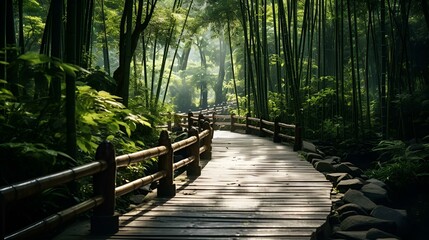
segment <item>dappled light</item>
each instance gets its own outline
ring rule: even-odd
[[[429,0],[423,0],[271,0],[1,0],[0,6],[0,239],[26,238],[51,239],[76,219],[89,220],[85,230],[94,234],[130,234],[129,238],[156,237],[170,239],[174,237],[217,238],[355,238],[395,237],[405,239],[425,239],[429,234],[429,88]],[[348,209],[359,200],[366,202],[364,209]],[[384,219],[386,211],[397,219]],[[377,225],[366,226],[373,219]]]

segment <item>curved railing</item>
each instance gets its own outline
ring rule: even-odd
[[[188,165],[186,173],[190,176],[197,176],[201,175],[200,159],[211,159],[211,145],[213,130],[208,122],[201,124],[200,131],[192,128],[188,131],[189,137],[179,142],[171,143],[168,132],[164,130],[160,133],[159,146],[149,149],[116,157],[113,145],[108,142],[104,142],[98,147],[94,162],[42,177],[11,185],[0,188],[0,238],[5,239],[26,239],[56,228],[65,222],[89,210],[94,209],[91,219],[91,232],[95,234],[110,234],[118,231],[119,222],[118,216],[114,214],[116,198],[153,182],[159,181],[157,192],[158,197],[173,197],[177,191],[173,182],[175,170]],[[7,219],[6,212],[7,205],[11,202],[30,197],[47,189],[59,186],[89,176],[93,176],[93,197],[87,200],[62,211],[56,213],[16,232],[11,233],[6,231],[5,224]],[[117,168],[125,167],[129,165],[146,161],[152,158],[158,158],[158,171],[152,174],[130,182],[120,186],[116,186],[116,176]],[[188,157],[178,162],[173,163],[174,152],[182,149],[187,149]]]
[[[167,128],[171,131],[175,127],[185,128],[189,129],[191,127],[197,127],[201,128],[201,124],[205,121],[210,121],[213,128],[218,129],[226,128],[232,131],[236,131],[240,129],[244,130],[246,134],[256,134],[260,136],[271,136],[274,142],[280,142],[284,141],[291,142],[293,145],[294,151],[299,151],[302,147],[302,140],[301,129],[299,125],[280,122],[278,117],[275,121],[270,121],[260,118],[251,117],[248,113],[245,117],[233,114],[227,115],[218,114],[214,111],[209,114],[205,114],[191,111],[188,114],[180,113],[170,114],[167,116],[168,120]]]

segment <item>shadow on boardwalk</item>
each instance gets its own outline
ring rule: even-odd
[[[67,234],[62,235],[58,239],[226,239],[248,238],[310,239],[313,232],[324,223],[331,208],[330,193],[332,186],[321,173],[317,172],[309,163],[301,159],[290,147],[279,144],[273,144],[270,140],[258,137],[230,132],[216,131],[213,140],[213,157],[204,167],[201,176],[196,179],[187,179],[184,174],[176,178],[177,192],[176,197],[170,199],[160,198],[154,198],[130,212],[120,217],[120,231],[114,236],[97,237],[85,235],[89,232],[89,228],[71,231]]]

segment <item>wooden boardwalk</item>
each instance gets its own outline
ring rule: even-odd
[[[193,180],[187,179],[183,175],[176,178],[177,193],[176,197],[170,199],[156,198],[128,213],[120,217],[120,230],[116,235],[97,239],[237,239],[241,238],[266,239],[310,239],[313,232],[325,222],[331,208],[330,193],[332,186],[321,173],[317,172],[309,163],[303,160],[287,146],[274,143],[268,139],[247,135],[216,130],[213,141],[213,159],[205,163],[201,176]]]

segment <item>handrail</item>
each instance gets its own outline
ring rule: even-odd
[[[294,143],[294,150],[296,151],[301,149],[302,145],[301,129],[299,125],[295,124],[280,123],[278,118],[274,121],[270,121],[265,119],[253,117],[248,114],[245,116],[238,116],[234,114],[225,115],[213,113],[206,115],[202,115],[203,109],[197,117],[194,116],[195,112],[189,112],[188,114],[182,113],[178,113],[172,114],[174,121],[174,126],[182,128],[189,128],[190,126],[194,126],[198,127],[202,119],[212,121],[212,127],[218,129],[222,126],[229,127],[232,132],[239,128],[244,129],[247,134],[254,132],[258,132],[260,136],[271,135],[274,142],[281,142],[282,140],[291,141]],[[287,134],[286,131],[290,131],[294,132],[293,135]],[[169,128],[170,132],[173,128]]]
[[[91,220],[91,231],[95,234],[111,234],[117,232],[119,227],[119,220],[114,211],[116,198],[151,183],[159,180],[158,191],[158,197],[173,197],[177,191],[173,182],[174,170],[189,164],[187,171],[188,176],[197,176],[201,175],[200,159],[211,159],[211,142],[213,130],[208,122],[200,124],[201,132],[193,128],[188,129],[189,137],[181,141],[172,144],[167,131],[162,131],[159,140],[159,146],[145,150],[116,157],[112,143],[106,142],[100,144],[95,157],[96,161],[53,174],[0,188],[0,238],[4,239],[27,238],[36,234],[40,234],[46,229],[52,229],[86,211],[95,209]],[[10,202],[29,197],[44,190],[71,182],[89,176],[93,176],[94,197],[52,215],[13,233],[6,233],[5,224],[5,213],[6,205]],[[157,157],[159,169],[156,173],[137,179],[120,186],[115,186],[117,168],[124,167],[150,159]],[[181,149],[188,149],[189,157],[173,164],[173,153]]]
[[[1,188],[0,190],[2,201],[6,202],[10,202],[22,199],[35,194],[44,190],[76,180],[88,176],[93,175],[106,169],[106,162],[102,161],[97,161],[73,168],[60,172],[27,181],[20,183],[14,184]]]

